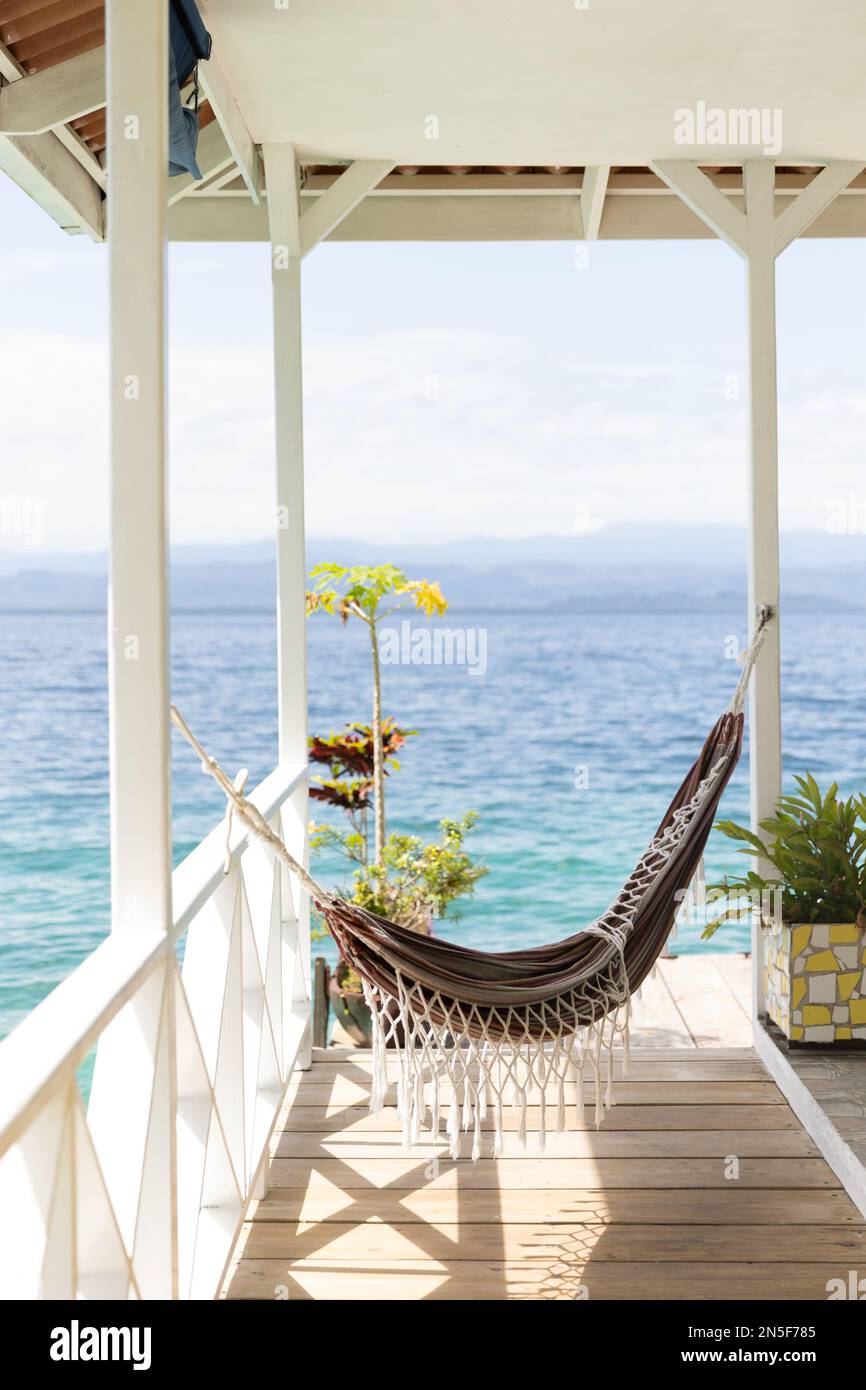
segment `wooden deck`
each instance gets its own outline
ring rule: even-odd
[[[224,1286],[227,1298],[356,1299],[825,1299],[827,1282],[866,1262],[866,1224],[744,1039],[749,1026],[736,981],[749,962],[693,957],[667,961],[638,1006],[634,1054],[627,1078],[616,1080],[615,1105],[596,1132],[590,1108],[581,1127],[550,1140],[541,1156],[532,1135],[525,1153],[510,1132],[502,1160],[450,1160],[444,1143],[426,1136],[416,1149],[404,1152],[394,1107],[374,1119],[368,1113],[370,1053],[347,1049],[317,1050],[312,1069],[295,1077],[274,1138],[268,1196],[252,1206]]]

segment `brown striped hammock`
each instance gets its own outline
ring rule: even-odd
[[[518,951],[488,953],[417,933],[351,903],[319,885],[290,854],[281,839],[200,744],[173,706],[172,718],[226,794],[231,811],[268,844],[309,891],[342,954],[362,979],[373,1022],[373,1079],[371,1109],[375,1114],[385,1104],[389,1057],[397,1067],[397,1099],[407,1145],[416,1144],[426,1117],[432,1134],[439,1134],[444,1107],[452,1157],[459,1156],[462,1132],[472,1132],[472,1158],[480,1157],[483,1121],[494,1114],[494,1156],[501,1154],[505,1104],[519,1108],[518,1134],[525,1143],[529,1104],[539,1106],[538,1134],[542,1149],[547,1128],[561,1133],[566,1123],[565,1086],[575,1081],[579,1117],[586,1071],[595,1082],[595,1123],[612,1101],[613,1047],[623,1045],[623,1072],[627,1063],[630,999],[653,969],[670,934],[686,891],[696,876],[721,797],[739,759],[743,737],[743,709],[748,683],[771,612],[763,608],[731,705],[714,726],[665,813],[649,845],[608,910],[591,925],[557,943]],[[555,1114],[547,1115],[552,1094]]]

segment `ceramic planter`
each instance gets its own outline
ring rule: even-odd
[[[794,924],[773,922],[764,926],[766,1004],[768,1017],[793,1044],[866,1043],[866,931],[856,924]]]

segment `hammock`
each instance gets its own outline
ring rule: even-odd
[[[487,953],[414,932],[351,903],[319,885],[290,854],[278,835],[199,743],[174,706],[171,717],[228,798],[229,809],[269,846],[308,889],[343,956],[361,977],[373,1022],[373,1076],[371,1111],[376,1114],[385,1103],[389,1044],[399,1072],[397,1098],[406,1146],[416,1144],[428,1112],[430,1133],[439,1134],[443,1105],[447,1104],[446,1130],[453,1158],[460,1154],[461,1131],[472,1131],[472,1159],[480,1157],[482,1124],[492,1108],[494,1119],[494,1156],[501,1154],[505,1103],[519,1108],[518,1135],[525,1144],[529,1104],[539,1106],[538,1135],[543,1150],[551,1092],[555,1103],[554,1131],[565,1128],[565,1083],[576,1082],[578,1119],[582,1111],[584,1071],[595,1080],[595,1124],[612,1101],[613,1048],[621,1040],[626,1073],[630,998],[652,970],[670,934],[686,890],[696,876],[721,796],[739,759],[743,736],[743,707],[749,680],[773,610],[760,608],[754,640],[743,658],[743,670],[728,710],[717,721],[665,813],[649,845],[609,909],[591,925],[558,943],[518,951]]]

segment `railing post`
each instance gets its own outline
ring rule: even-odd
[[[108,627],[112,931],[169,931],[171,924],[171,834],[166,466],[166,257],[165,192],[168,151],[168,6],[107,0],[107,122],[109,179],[111,534]],[[161,975],[125,1008],[100,1039],[88,1120],[126,1245],[147,1273],[142,1292],[148,1297],[177,1297],[177,1253],[175,961],[171,957]]]
[[[301,302],[301,263],[299,165],[292,144],[265,145],[263,150],[271,247],[275,389],[277,582],[279,755],[281,763],[299,765],[307,762],[306,560],[305,549]],[[309,908],[304,890],[295,893],[296,944],[294,986],[290,993],[292,1008],[303,1007],[310,997],[309,966]],[[292,819],[293,853],[302,854],[306,813],[306,787],[295,793],[286,814]],[[310,1066],[310,1027],[296,1059],[299,1066]]]
[[[749,412],[749,556],[748,582],[749,624],[753,629],[759,604],[773,607],[777,619],[768,625],[763,649],[751,679],[749,725],[751,822],[756,832],[760,821],[773,814],[781,789],[781,718],[779,600],[779,529],[775,283],[775,169],[772,160],[754,160],[744,164],[748,330]],[[756,1018],[765,1010],[763,930],[756,916],[752,930],[753,1005]]]

